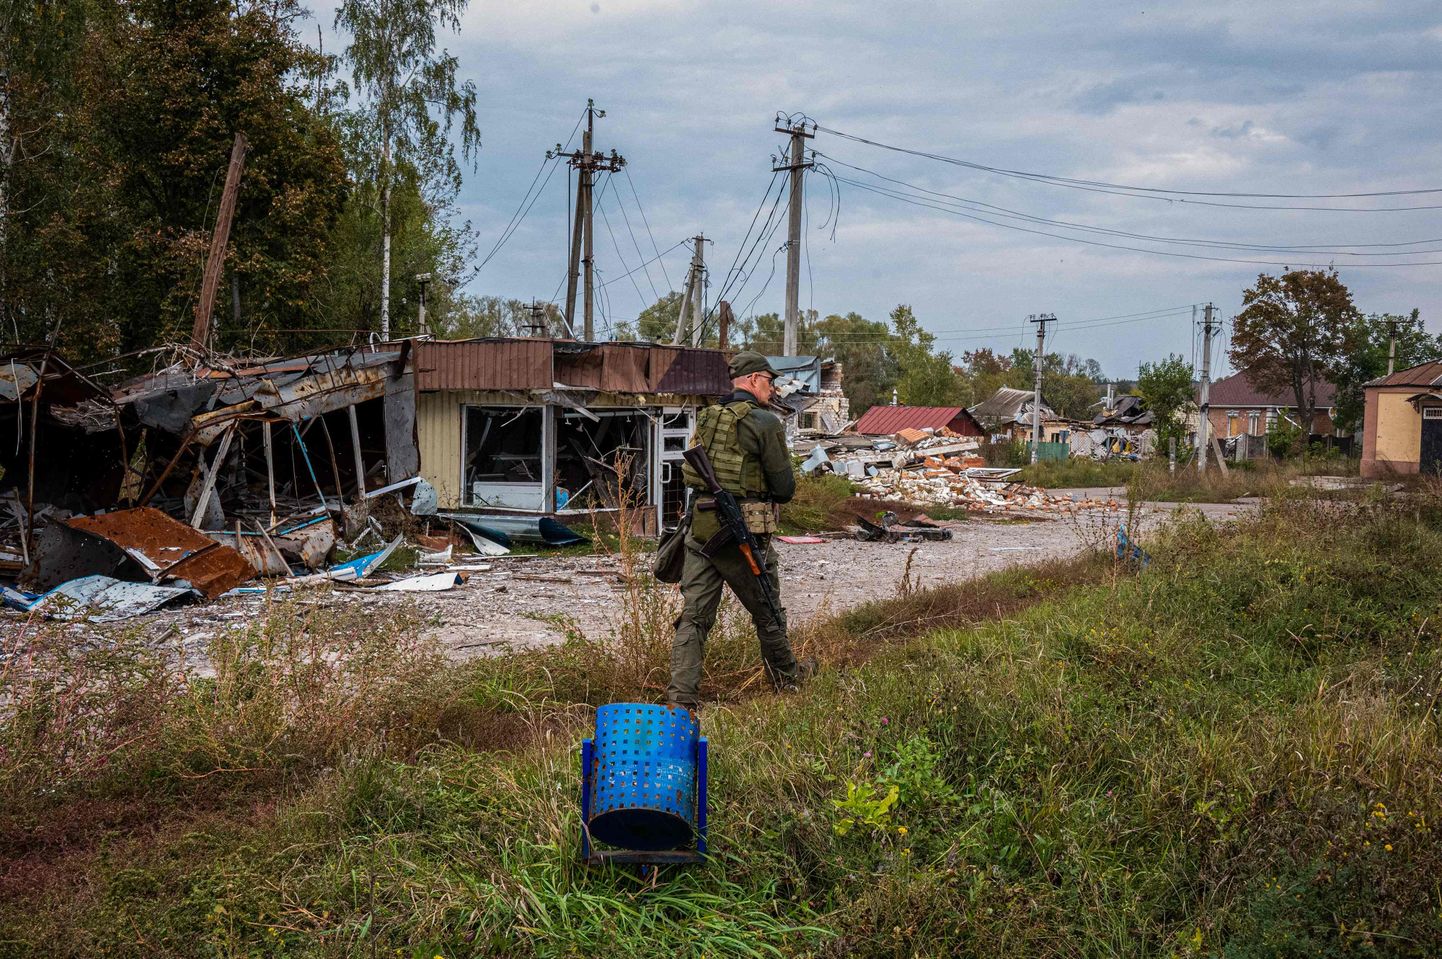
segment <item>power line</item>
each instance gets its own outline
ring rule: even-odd
[[[660,260],[688,242],[686,238],[671,247],[646,261],[647,264],[654,263]],[[599,285],[604,286],[618,281],[630,275],[629,273],[611,279]],[[642,269],[637,267],[636,270]]]
[[[779,174],[773,170],[773,175],[743,238],[738,246],[736,255],[727,271],[721,289],[716,298],[716,303],[726,299],[739,261],[760,215],[770,197],[771,190],[776,185]],[[708,312],[701,322],[699,335],[704,338],[713,313]],[[780,199],[781,194],[779,191],[773,207],[773,212]],[[770,214],[768,214],[768,224],[770,220]]]
[[[626,211],[624,199],[618,189],[617,194],[617,204],[623,218],[626,228],[639,259],[644,260],[645,256],[641,249],[635,233],[631,225]],[[642,270],[653,295],[653,302],[659,301],[661,298],[654,285],[649,270],[643,262]],[[653,249],[655,244],[653,239]]]
[[[629,269],[616,238],[604,209],[603,202],[605,194],[605,188],[609,186],[612,178],[608,177],[596,204],[596,209],[601,215],[608,234],[615,250],[622,268],[627,270],[626,276],[631,278],[631,282],[638,296],[643,311],[647,305],[645,297],[634,278],[635,271]],[[598,284],[608,298],[609,293],[603,289],[608,285],[603,281]]]
[[[838,176],[838,181],[847,183],[865,191],[983,223],[1021,232],[1050,237],[1091,246],[1156,255],[1199,260],[1292,268],[1331,269],[1335,265],[1331,263],[1320,264],[1289,261],[1273,261],[1215,256],[1177,251],[1159,250],[1091,240],[1005,223],[972,213],[967,213],[951,207],[923,201],[902,193]],[[1350,268],[1377,268],[1431,266],[1442,265],[1442,261],[1379,262],[1348,263]]]
[[[888,144],[818,125],[818,129],[846,139],[883,149],[947,163],[982,172],[1063,187],[1161,199],[1171,199],[1175,202],[1207,203],[1208,201],[1176,198],[1203,197],[1219,197],[1273,199],[1359,199],[1398,196],[1410,196],[1442,193],[1442,187],[1409,190],[1342,193],[1299,194],[1180,190],[1130,185],[1100,180],[1080,179],[997,167],[935,153]],[[1437,209],[1442,206],[1423,206],[1388,208],[1345,208],[1331,207],[1313,208],[1284,206],[1277,209],[1320,209],[1359,212]],[[1239,204],[1211,203],[1208,205],[1243,206]]]
[[[473,276],[478,274],[499,251],[519,227],[544,191],[555,171],[557,165],[548,157],[542,163],[516,210],[493,247],[475,268]],[[550,172],[532,197],[532,191],[548,165],[551,167]]]
[[[624,173],[629,187],[635,200],[646,230],[653,246],[653,251],[657,251],[657,259],[661,255],[657,246],[656,242],[637,192],[629,173],[629,169],[623,168]],[[668,274],[663,261],[661,267],[669,291],[673,287]]]
[[[833,162],[884,181],[927,195],[964,204],[969,208],[980,207],[1004,217],[1067,229],[1147,241],[1181,245],[1280,253],[1306,253],[1318,255],[1358,256],[1415,255],[1440,253],[1439,249],[1410,251],[1396,250],[1397,247],[1442,243],[1442,237],[1382,243],[1311,244],[1294,246],[1160,236],[1138,233],[1043,217],[915,185],[819,152]],[[1389,248],[1387,252],[1361,253],[1332,247]]]

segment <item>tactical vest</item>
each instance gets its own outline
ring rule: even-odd
[[[756,406],[743,400],[704,408],[699,413],[693,443],[699,443],[706,449],[719,483],[723,488],[739,497],[757,497],[766,495],[767,486],[761,466],[757,458],[743,449],[739,442],[738,425]],[[688,463],[683,468],[683,479],[688,486],[705,492],[707,486]]]

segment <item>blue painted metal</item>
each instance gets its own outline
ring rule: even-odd
[[[619,702],[598,708],[594,746],[588,767],[588,804],[583,805],[583,816],[591,838],[622,849],[645,851],[675,850],[691,844],[698,836],[698,755],[700,751],[699,724],[689,711],[681,707]]]
[[[594,742],[591,738],[582,741],[581,758],[582,787],[581,792],[581,831],[582,859],[588,861],[591,857],[590,824],[592,765],[594,753]]]
[[[704,736],[698,740],[697,757],[697,831],[696,850],[702,857],[707,854],[708,821],[708,741]]]
[[[324,493],[321,487],[309,455],[308,450],[297,423],[293,421],[291,424],[293,433],[300,449],[309,474],[315,486],[323,508],[328,509]]]
[[[1118,528],[1117,535],[1116,558],[1120,560],[1135,562],[1144,568],[1148,566],[1151,558],[1145,550],[1130,540],[1124,526]]]

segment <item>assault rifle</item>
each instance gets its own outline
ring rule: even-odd
[[[699,443],[685,450],[683,457],[705,484],[708,492],[714,499],[721,530],[703,546],[702,553],[712,558],[723,549],[734,544],[738,548],[759,585],[770,612],[778,626],[782,624],[781,612],[774,594],[766,565],[765,551],[756,537],[747,526],[741,508],[734,495],[720,485],[706,449]]]

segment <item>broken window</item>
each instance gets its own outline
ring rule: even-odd
[[[632,509],[650,505],[650,480],[652,454],[652,418],[640,410],[557,410],[555,509],[617,508],[623,494]]]
[[[463,483],[467,505],[505,507],[537,510],[545,508],[544,450],[545,446],[545,409],[541,407],[465,407]]]

